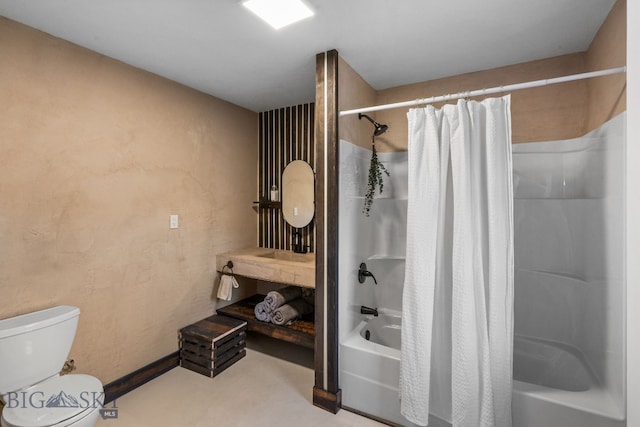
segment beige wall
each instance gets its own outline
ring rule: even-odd
[[[626,15],[627,11],[626,0],[619,0],[612,9],[607,19],[603,24],[592,42],[586,54],[586,64],[588,71],[612,68],[626,65],[626,50],[627,24]],[[588,92],[589,104],[587,130],[594,129],[626,109],[626,74],[617,74],[588,80]]]
[[[513,143],[522,142],[549,140],[575,137],[584,133],[587,113],[587,94],[585,80],[511,92],[512,137]],[[473,90],[579,73],[584,71],[584,54],[573,54],[461,75],[379,91],[377,100],[377,104],[383,104]],[[392,151],[397,147],[406,151],[407,141],[407,130],[406,109],[392,109],[378,112],[379,122],[388,124],[391,129],[380,138],[380,149],[382,152],[385,141]],[[433,104],[438,107],[443,104]]]
[[[0,318],[64,303],[81,307],[80,323],[70,357],[75,359],[79,372],[93,374],[106,383],[177,350],[177,329],[214,313],[215,253],[256,244],[256,215],[251,205],[256,195],[257,169],[257,114],[2,18],[0,20],[0,244]],[[169,214],[180,214],[180,229],[169,230]]]
[[[339,56],[338,67],[338,107],[339,111],[365,107],[375,105],[376,101],[376,91],[347,63]],[[373,125],[364,118],[359,120],[357,115],[352,115],[341,117],[339,121],[339,138],[367,148],[371,147],[371,136],[374,129]],[[372,113],[368,115],[376,121],[376,114]]]
[[[341,60],[339,93],[341,110],[360,107],[398,102],[472,90],[550,78],[625,65],[626,61],[626,0],[619,0],[597,34],[587,52],[572,54],[455,76],[377,91],[366,89],[368,85],[345,63]],[[563,139],[577,137],[598,126],[625,109],[626,102],[626,74],[610,76],[511,92],[512,137],[513,143]],[[389,131],[376,139],[376,146],[379,151],[407,150],[407,107],[375,112],[375,119],[381,123],[389,125]],[[357,115],[341,118],[340,138],[353,137],[356,144],[365,145],[355,139],[362,136],[353,134],[353,120],[357,121]],[[371,100],[371,90],[375,97]],[[342,76],[345,69],[347,76]]]

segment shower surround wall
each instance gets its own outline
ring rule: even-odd
[[[513,418],[517,427],[623,427],[625,414],[623,333],[622,224],[622,166],[625,122],[624,113],[582,139],[514,145],[515,313]],[[371,151],[341,140],[340,175],[340,249],[339,272],[341,385],[344,406],[402,425],[411,425],[399,413],[398,389],[400,350],[399,314],[401,309],[405,254],[407,152],[381,153],[380,159],[390,171],[382,198],[375,199],[369,219],[362,214],[363,195]],[[358,283],[358,266],[363,261],[379,282],[376,286],[370,277],[362,284]],[[377,308],[380,316],[374,320],[359,313],[362,305]],[[444,386],[434,388],[434,396],[451,394]],[[441,419],[433,418],[429,425],[446,425]],[[435,365],[434,370],[451,369]],[[447,414],[433,414],[446,420]]]
[[[514,379],[527,385],[526,391],[536,391],[530,384],[551,388],[546,391],[547,399],[568,407],[572,412],[569,418],[553,418],[538,401],[531,405],[523,392],[514,396],[514,425],[533,425],[526,417],[527,412],[541,412],[536,421],[538,426],[623,426],[625,415],[623,236],[623,173],[625,116],[624,112],[584,137],[578,139],[516,145],[513,149],[515,258],[515,283],[514,312],[515,316]]]
[[[378,157],[390,173],[390,177],[384,176],[384,190],[374,199],[369,218],[364,215],[363,210],[371,151],[343,140],[340,143],[340,168],[341,174],[339,206],[340,236],[339,290],[340,312],[339,334],[341,340],[361,321],[360,306],[365,306],[400,311],[402,304],[402,291],[404,276],[404,262],[406,237],[407,183],[407,152],[379,153]],[[358,281],[358,269],[361,262],[366,263],[368,270],[372,272],[378,282],[377,286],[372,278],[368,278],[361,285]]]
[[[516,274],[519,283],[526,282],[532,286],[520,286],[516,295],[516,322],[518,332],[526,336],[544,337],[556,341],[569,342],[574,346],[582,348],[596,347],[590,350],[592,360],[603,359],[604,328],[610,326],[623,327],[619,319],[590,318],[591,314],[604,312],[599,306],[620,306],[620,292],[614,297],[603,292],[608,283],[614,282],[616,290],[620,288],[622,255],[620,242],[622,217],[621,176],[612,172],[620,170],[622,146],[608,147],[597,136],[583,139],[557,142],[518,144],[513,149],[514,175],[516,250]],[[525,289],[537,289],[534,293],[542,292],[545,298],[536,298]],[[552,313],[561,314],[562,322],[552,321]],[[603,376],[602,363],[597,362],[594,367]],[[610,349],[613,354],[621,354],[620,348]]]

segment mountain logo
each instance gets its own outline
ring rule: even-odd
[[[58,407],[62,407],[66,408],[73,407],[80,407],[80,405],[75,397],[68,395],[61,390],[57,395],[55,394],[50,397],[47,401],[45,406],[49,408]]]

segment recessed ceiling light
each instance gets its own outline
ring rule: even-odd
[[[304,3],[300,0],[246,0],[242,4],[269,24],[275,29],[279,29],[285,26],[314,15],[314,12]]]

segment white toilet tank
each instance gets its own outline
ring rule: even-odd
[[[68,306],[59,306],[6,319],[0,320],[0,395],[4,395],[12,391],[16,391],[39,382],[60,372],[70,351],[74,338],[80,312],[79,308]]]

